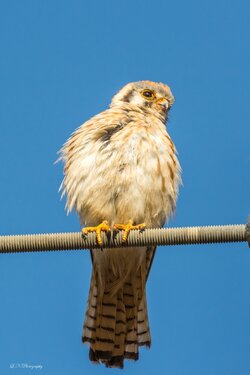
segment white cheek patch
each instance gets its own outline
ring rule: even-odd
[[[140,94],[136,94],[138,95],[133,95],[133,96],[130,101],[130,103],[140,106],[145,106],[145,101]]]

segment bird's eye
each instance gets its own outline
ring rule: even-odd
[[[144,98],[146,98],[150,100],[152,100],[156,97],[155,96],[154,92],[148,89],[146,89],[142,91],[141,94]]]

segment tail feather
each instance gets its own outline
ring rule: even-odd
[[[109,274],[109,282],[103,286],[102,282],[94,266],[93,269],[83,333],[82,341],[90,344],[90,351],[89,356],[91,361],[95,363],[102,363],[109,367],[114,367],[123,368],[124,359],[130,359],[137,360],[139,357],[139,347],[144,345],[149,347],[151,342],[147,312],[146,294],[145,287],[147,274],[148,258],[145,250],[145,256],[134,274],[130,272],[127,276],[122,278],[122,282],[118,283],[113,290],[110,286],[117,278],[116,274],[113,279]]]
[[[90,286],[90,291],[88,300],[87,307],[86,315],[84,325],[84,334],[82,337],[82,341],[85,342],[94,343],[96,339],[97,315],[97,296],[98,298],[97,291],[97,286],[95,280],[94,274],[92,274]]]
[[[138,292],[135,287],[136,286],[129,283],[125,283],[123,291],[123,298],[125,306],[126,314],[126,321],[127,327],[126,334],[125,347],[124,356],[125,358],[137,360],[138,358],[137,332],[137,320],[138,298]]]

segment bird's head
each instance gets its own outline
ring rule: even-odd
[[[129,83],[122,88],[113,98],[110,107],[122,105],[125,103],[133,104],[141,108],[149,108],[159,115],[164,119],[166,119],[168,110],[170,109],[174,101],[173,95],[169,87],[162,83],[157,83],[149,81],[137,81],[139,82]]]

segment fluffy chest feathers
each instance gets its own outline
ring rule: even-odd
[[[162,226],[166,219],[174,209],[178,191],[180,167],[175,154],[175,148],[161,120],[148,111],[146,112],[134,106],[127,105],[112,108],[94,117],[83,125],[75,132],[64,146],[62,152],[65,163],[64,191],[68,197],[68,211],[75,207],[84,225],[95,225],[106,219],[112,224],[116,222],[126,222],[131,219],[135,222],[145,222],[149,226]]]

